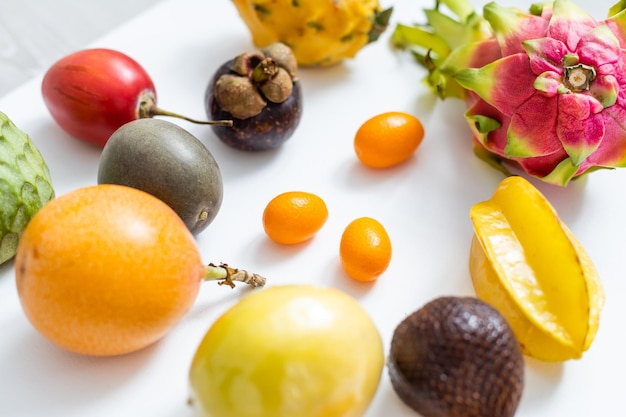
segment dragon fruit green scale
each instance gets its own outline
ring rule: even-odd
[[[527,11],[501,6],[494,2],[485,5],[481,18],[491,29],[487,34],[483,25],[477,24],[478,13],[467,13],[467,0],[445,0],[450,10],[464,10],[464,15],[457,15],[457,24],[464,25],[473,36],[465,36],[470,42],[457,46],[448,45],[449,53],[439,44],[446,40],[432,27],[397,28],[392,38],[398,46],[411,49],[428,71],[426,82],[443,98],[455,96],[464,98],[468,106],[465,116],[472,131],[476,154],[507,173],[509,167],[516,166],[532,176],[563,187],[573,179],[600,168],[626,167],[626,1],[622,0],[611,8],[606,19],[598,21],[571,0],[556,0],[552,3],[535,4]],[[437,50],[429,49],[430,39],[437,39]],[[435,15],[441,20],[440,12],[431,10],[426,16]],[[430,30],[430,36],[422,36]]]
[[[18,243],[24,229],[32,217],[40,208],[54,197],[54,192],[48,167],[41,154],[28,135],[22,131],[4,114],[0,112],[0,265],[15,256]]]

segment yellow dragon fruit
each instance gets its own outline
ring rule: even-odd
[[[465,116],[472,131],[475,154],[507,173],[514,165],[530,175],[552,184],[565,186],[573,179],[600,168],[626,167],[626,0],[622,0],[610,8],[607,18],[599,22],[571,0],[562,0],[532,5],[528,11],[501,6],[494,2],[484,5],[482,16],[474,10],[468,0],[438,0],[436,8],[425,11],[428,24],[411,26],[398,24],[391,38],[396,46],[409,50],[428,71],[425,81],[441,98],[458,97],[465,99],[468,106]],[[445,5],[454,16],[440,11],[438,5]]]
[[[392,8],[382,9],[378,0],[232,0],[240,16],[249,29],[254,44],[261,48],[275,42],[285,43],[291,48],[300,66],[327,66],[335,64],[347,58],[352,58],[366,45],[377,40],[386,29],[392,12]]]

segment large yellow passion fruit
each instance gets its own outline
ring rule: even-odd
[[[364,415],[378,387],[385,359],[381,338],[374,324],[366,312],[353,298],[339,290],[305,285],[287,285],[268,288],[246,296],[219,318],[208,331],[197,349],[190,368],[191,401],[199,415],[217,417],[358,417]]]

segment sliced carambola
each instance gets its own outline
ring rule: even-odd
[[[521,177],[513,176],[501,181],[491,199],[472,206],[470,214],[475,233],[470,252],[470,271],[477,295],[499,308],[509,321],[525,353],[530,356],[543,360],[554,361],[578,358],[588,349],[598,329],[599,316],[604,300],[604,295],[596,270],[585,251],[545,197],[530,183]]]

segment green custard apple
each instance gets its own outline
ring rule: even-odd
[[[14,257],[19,239],[25,227],[32,217],[40,208],[54,197],[54,191],[48,166],[40,152],[28,135],[17,127],[4,113],[0,112],[0,265]]]

